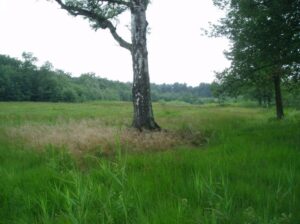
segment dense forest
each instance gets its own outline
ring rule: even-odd
[[[0,55],[0,101],[31,101],[70,102],[79,102],[95,100],[108,100],[131,101],[131,92],[132,83],[125,83],[117,81],[113,81],[98,77],[93,73],[82,74],[80,77],[74,77],[69,73],[62,70],[54,69],[50,62],[46,62],[40,67],[36,66],[37,58],[30,53],[22,53],[23,60],[16,59],[5,55]],[[152,101],[181,101],[189,103],[202,103],[203,99],[213,97],[210,88],[210,84],[202,83],[195,87],[188,86],[185,84],[176,83],[172,84],[152,84]]]

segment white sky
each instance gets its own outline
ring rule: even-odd
[[[70,16],[55,3],[44,0],[0,0],[0,54],[6,54],[14,57],[21,58],[22,51],[31,52],[39,59],[39,65],[49,60],[55,67],[71,73],[75,76],[88,72],[95,72],[97,76],[103,77],[113,80],[132,81],[132,67],[130,53],[118,45],[107,30],[100,30],[96,32],[90,28],[88,21]],[[208,22],[216,22],[223,13],[214,7],[211,0],[152,0],[147,13],[149,25],[151,31],[148,37],[149,65],[151,83],[170,83],[179,82],[195,86],[202,82],[211,82],[214,78],[214,71],[222,70],[230,64],[224,57],[223,52],[228,46],[228,40],[219,38],[210,38],[201,36],[201,28],[208,28]],[[129,41],[131,36],[124,25],[129,24],[129,14],[125,15],[121,17],[122,24],[118,26],[122,35]]]

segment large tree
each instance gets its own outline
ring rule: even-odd
[[[146,19],[146,10],[150,0],[55,0],[62,8],[74,16],[81,16],[89,20],[93,29],[108,29],[113,37],[119,44],[122,47],[126,49],[131,53],[133,68],[133,81],[132,94],[134,111],[133,122],[132,126],[140,130],[146,129],[149,130],[159,130],[160,128],[154,119],[150,91],[150,85],[148,65],[147,36],[147,29],[148,23]],[[128,42],[118,34],[114,21],[118,16],[128,10],[131,12],[131,43]]]
[[[274,88],[276,106],[277,118],[281,119],[284,115],[283,110],[283,104],[281,94],[281,83],[284,78],[293,76],[292,68],[300,64],[300,0],[214,0],[215,5],[226,10],[226,17],[222,19],[219,25],[215,26],[215,34],[227,36],[231,41],[232,47],[227,54],[228,58],[232,60],[231,70],[235,74],[251,80],[257,80],[257,74],[262,75],[266,77],[259,80],[272,80]]]

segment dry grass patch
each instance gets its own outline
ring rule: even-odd
[[[52,125],[30,124],[26,124],[19,127],[13,127],[8,129],[7,132],[11,139],[21,139],[27,146],[42,150],[48,145],[67,148],[71,153],[80,155],[85,152],[101,151],[101,153],[108,154],[115,152],[116,149],[121,148],[122,150],[137,151],[143,151],[152,150],[157,151],[166,150],[182,144],[190,144],[190,138],[180,132],[165,131],[159,132],[140,132],[133,129],[122,127],[121,128],[115,127],[107,126],[98,120],[85,120],[77,121],[73,120],[68,122],[64,121]],[[199,134],[196,138],[202,138]]]

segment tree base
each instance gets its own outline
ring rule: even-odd
[[[140,132],[147,131],[158,131],[158,132],[162,130],[160,126],[154,121],[150,122],[148,124],[144,124],[142,125],[138,124],[135,122],[133,122],[132,127],[140,131]]]

